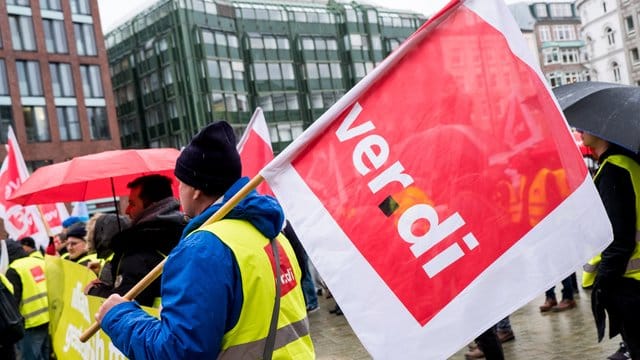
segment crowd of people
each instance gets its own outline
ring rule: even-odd
[[[24,335],[15,345],[4,338],[0,339],[0,359],[49,359],[53,353],[48,331],[49,318],[45,269],[43,253],[63,258],[94,270],[97,278],[86,285],[84,293],[106,298],[95,317],[114,345],[130,358],[284,358],[301,359],[314,358],[314,350],[309,331],[308,314],[318,309],[318,290],[309,260],[278,202],[272,197],[251,192],[218,221],[210,221],[211,217],[249,181],[241,175],[241,165],[232,128],[225,122],[215,122],[202,129],[179,155],[175,168],[180,200],[173,197],[171,178],[160,175],[144,175],[129,183],[129,202],[124,215],[95,213],[90,219],[70,218],[65,221],[63,232],[53,237],[47,249],[38,249],[32,238],[6,241],[10,265],[6,275],[0,275],[0,291],[9,291],[24,320]],[[601,165],[594,180],[613,227],[614,241],[585,270],[585,279],[591,278],[593,312],[600,340],[604,337],[605,319],[609,316],[610,336],[621,334],[624,344],[610,359],[640,359],[640,295],[640,252],[636,238],[640,226],[639,191],[640,168],[637,155],[585,132],[584,143],[592,148]],[[503,359],[502,344],[516,338],[507,317],[480,335],[471,346],[466,358]],[[575,308],[574,293],[577,288],[574,274],[563,281],[562,300],[558,302],[553,288],[548,291],[540,312],[560,312]],[[122,297],[161,261],[165,261],[163,273],[132,302]],[[140,305],[162,307],[161,320],[144,313]],[[330,312],[341,315],[338,305]]]
[[[47,249],[37,249],[32,238],[7,241],[10,265],[0,289],[10,290],[24,321],[24,336],[14,344],[0,338],[0,359],[48,359],[54,355],[48,330],[49,319],[44,254],[60,257],[93,270],[97,278],[84,286],[85,294],[108,298],[95,316],[115,344],[128,358],[173,358],[260,357],[313,358],[314,351],[309,332],[307,314],[318,309],[316,288],[311,278],[307,256],[290,224],[285,221],[282,209],[274,198],[253,192],[244,199],[222,220],[209,225],[207,221],[248,179],[240,177],[241,165],[232,128],[225,122],[216,122],[204,128],[181,153],[176,164],[175,175],[179,182],[179,200],[174,197],[171,178],[156,174],[141,176],[128,184],[129,194],[125,215],[96,213],[90,218],[70,217],[63,222],[63,232],[51,238]],[[122,297],[162,260],[166,260],[162,277],[156,280],[131,302]],[[162,321],[147,315],[139,306],[162,307]]]

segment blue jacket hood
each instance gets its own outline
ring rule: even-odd
[[[280,205],[274,197],[259,194],[253,189],[249,194],[240,201],[224,218],[227,219],[239,219],[248,221],[253,225],[266,237],[271,239],[277,236],[284,226],[284,214]],[[224,195],[222,202],[214,203],[202,213],[192,219],[185,228],[182,237],[184,237],[199,227],[225,203],[249,182],[249,178],[243,177],[234,183]]]

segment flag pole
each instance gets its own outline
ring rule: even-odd
[[[245,197],[253,190],[264,181],[264,178],[258,174],[253,178],[225,203],[213,214],[211,216],[201,227],[203,227],[213,223],[221,219],[225,216]],[[166,257],[132,288],[123,296],[126,300],[130,301],[134,299],[162,274],[164,263],[165,265]],[[79,336],[79,340],[84,343],[92,337],[100,328],[100,324],[95,322]]]
[[[40,221],[42,221],[43,224],[47,233],[47,236],[50,237],[54,235],[48,223],[45,218],[39,205],[35,205],[37,209],[37,211],[39,215]]]

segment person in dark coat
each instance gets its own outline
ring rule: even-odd
[[[179,203],[173,196],[171,185],[171,179],[165,176],[155,174],[139,177],[127,185],[130,190],[129,203],[126,212],[131,219],[132,226],[113,237],[111,243],[111,247],[114,253],[111,263],[112,285],[94,281],[85,288],[85,293],[96,296],[107,297],[112,294],[124,295],[170,253],[178,242],[186,223],[185,215],[179,211]],[[160,280],[158,279],[142,292],[135,300],[142,305],[149,306],[154,306],[154,301],[160,297]]]
[[[625,149],[586,132],[582,134],[584,144],[592,149],[598,158],[600,167],[594,178],[595,183],[612,226],[614,239],[602,253],[592,292],[592,307],[597,329],[599,342],[604,336],[606,315],[609,314],[609,324],[610,338],[620,333],[632,359],[640,359],[640,269],[636,264],[640,259],[637,240],[639,216],[636,206],[637,196],[634,185],[638,185],[638,178],[635,184],[633,178],[640,176],[640,168],[637,155]]]
[[[111,244],[113,238],[119,233],[131,227],[131,222],[128,217],[109,213],[95,213],[87,223],[87,241],[90,252],[94,252],[99,260],[93,261],[88,264],[89,268],[95,272],[100,282],[113,286],[112,267],[113,250]]]
[[[5,337],[0,336],[0,360],[14,360],[17,358],[15,348],[18,340],[14,339],[19,336],[17,334],[13,340]],[[13,284],[7,279],[3,273],[0,273],[0,291],[11,296],[6,303],[2,305],[9,307],[13,307],[16,312],[19,312],[19,304],[18,300],[14,298]],[[21,284],[19,277],[12,268],[13,275],[17,277],[17,282]],[[24,321],[21,328],[24,333]],[[0,256],[3,254],[0,248]]]

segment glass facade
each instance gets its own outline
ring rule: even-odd
[[[418,14],[380,9],[354,2],[347,4],[330,1],[326,4],[241,1],[226,2],[211,0],[163,0],[105,36],[123,148],[158,146],[182,147],[205,124],[218,120],[225,120],[231,123],[238,135],[242,133],[254,109],[259,106],[263,109],[269,126],[274,150],[279,152],[379,63],[427,19]]]
[[[13,46],[13,49],[19,51],[36,51],[36,44],[32,18],[31,16],[9,15],[9,22]]]
[[[34,96],[43,96],[43,90],[40,69],[38,61],[16,61],[16,65],[18,76],[19,87],[21,96],[33,97]]]
[[[45,107],[37,106],[23,106],[23,113],[25,124],[27,139],[30,142],[46,142],[51,140],[50,136],[49,125],[46,114]]]
[[[71,70],[71,65],[67,63],[50,63],[49,65],[52,84],[53,93],[55,97],[71,97],[75,96],[75,94]]]
[[[58,124],[58,128],[60,133],[60,137],[62,141],[81,140],[82,136],[81,131],[78,115],[77,108],[75,107],[56,107],[56,112]]]
[[[65,30],[63,21],[59,20],[47,19],[43,19],[43,28],[45,36],[45,41],[47,52],[52,53],[68,53],[68,49]]]

